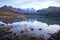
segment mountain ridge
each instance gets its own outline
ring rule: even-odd
[[[60,16],[60,7],[50,6],[47,8],[39,10],[35,10],[34,8],[30,9],[26,8],[28,9],[25,9],[15,8],[11,6],[6,6],[6,5],[2,7],[0,7],[0,10],[9,10],[14,12],[18,14],[53,14],[51,15],[55,14],[59,14]]]
[[[6,9],[7,10],[8,9],[18,13],[35,13],[37,11],[33,8],[29,9],[30,8],[25,9],[17,8],[13,8],[15,7],[4,5],[6,6],[1,7],[0,10],[2,9]]]

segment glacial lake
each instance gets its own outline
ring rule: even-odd
[[[35,20],[45,23],[50,24],[48,25],[52,24],[51,25],[55,24],[59,24],[60,26],[60,19],[57,17],[50,17],[52,18],[48,17],[37,17],[39,18],[35,17],[37,18],[32,17],[28,17],[23,20],[24,19],[15,19],[15,22],[27,21],[29,21],[33,22]]]

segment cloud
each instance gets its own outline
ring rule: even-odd
[[[22,0],[22,1],[21,0],[18,0],[19,1],[15,0],[14,2],[18,4],[20,8],[35,8],[35,9],[42,9],[42,8],[46,8],[50,6],[59,6],[60,5],[60,3],[58,3],[59,2],[59,0],[57,1],[56,0],[27,0],[27,1],[26,0]],[[19,4],[20,4],[20,5]]]
[[[26,1],[27,0],[13,0],[14,3],[22,3]]]
[[[21,8],[32,8],[32,7],[36,9],[48,8],[46,7],[51,6],[56,6],[60,7],[60,0],[0,0],[0,6],[3,5],[10,5],[14,7]]]

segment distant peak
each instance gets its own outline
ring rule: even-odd
[[[47,7],[50,8],[56,8],[58,7],[52,6]]]
[[[2,6],[5,7],[7,7],[7,5]]]
[[[14,7],[5,5],[2,7],[7,8],[12,8]]]

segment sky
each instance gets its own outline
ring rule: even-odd
[[[0,0],[0,7],[5,6],[3,5],[12,6],[18,8],[30,8],[39,9],[46,8],[50,6],[55,6],[60,7],[60,0]]]

